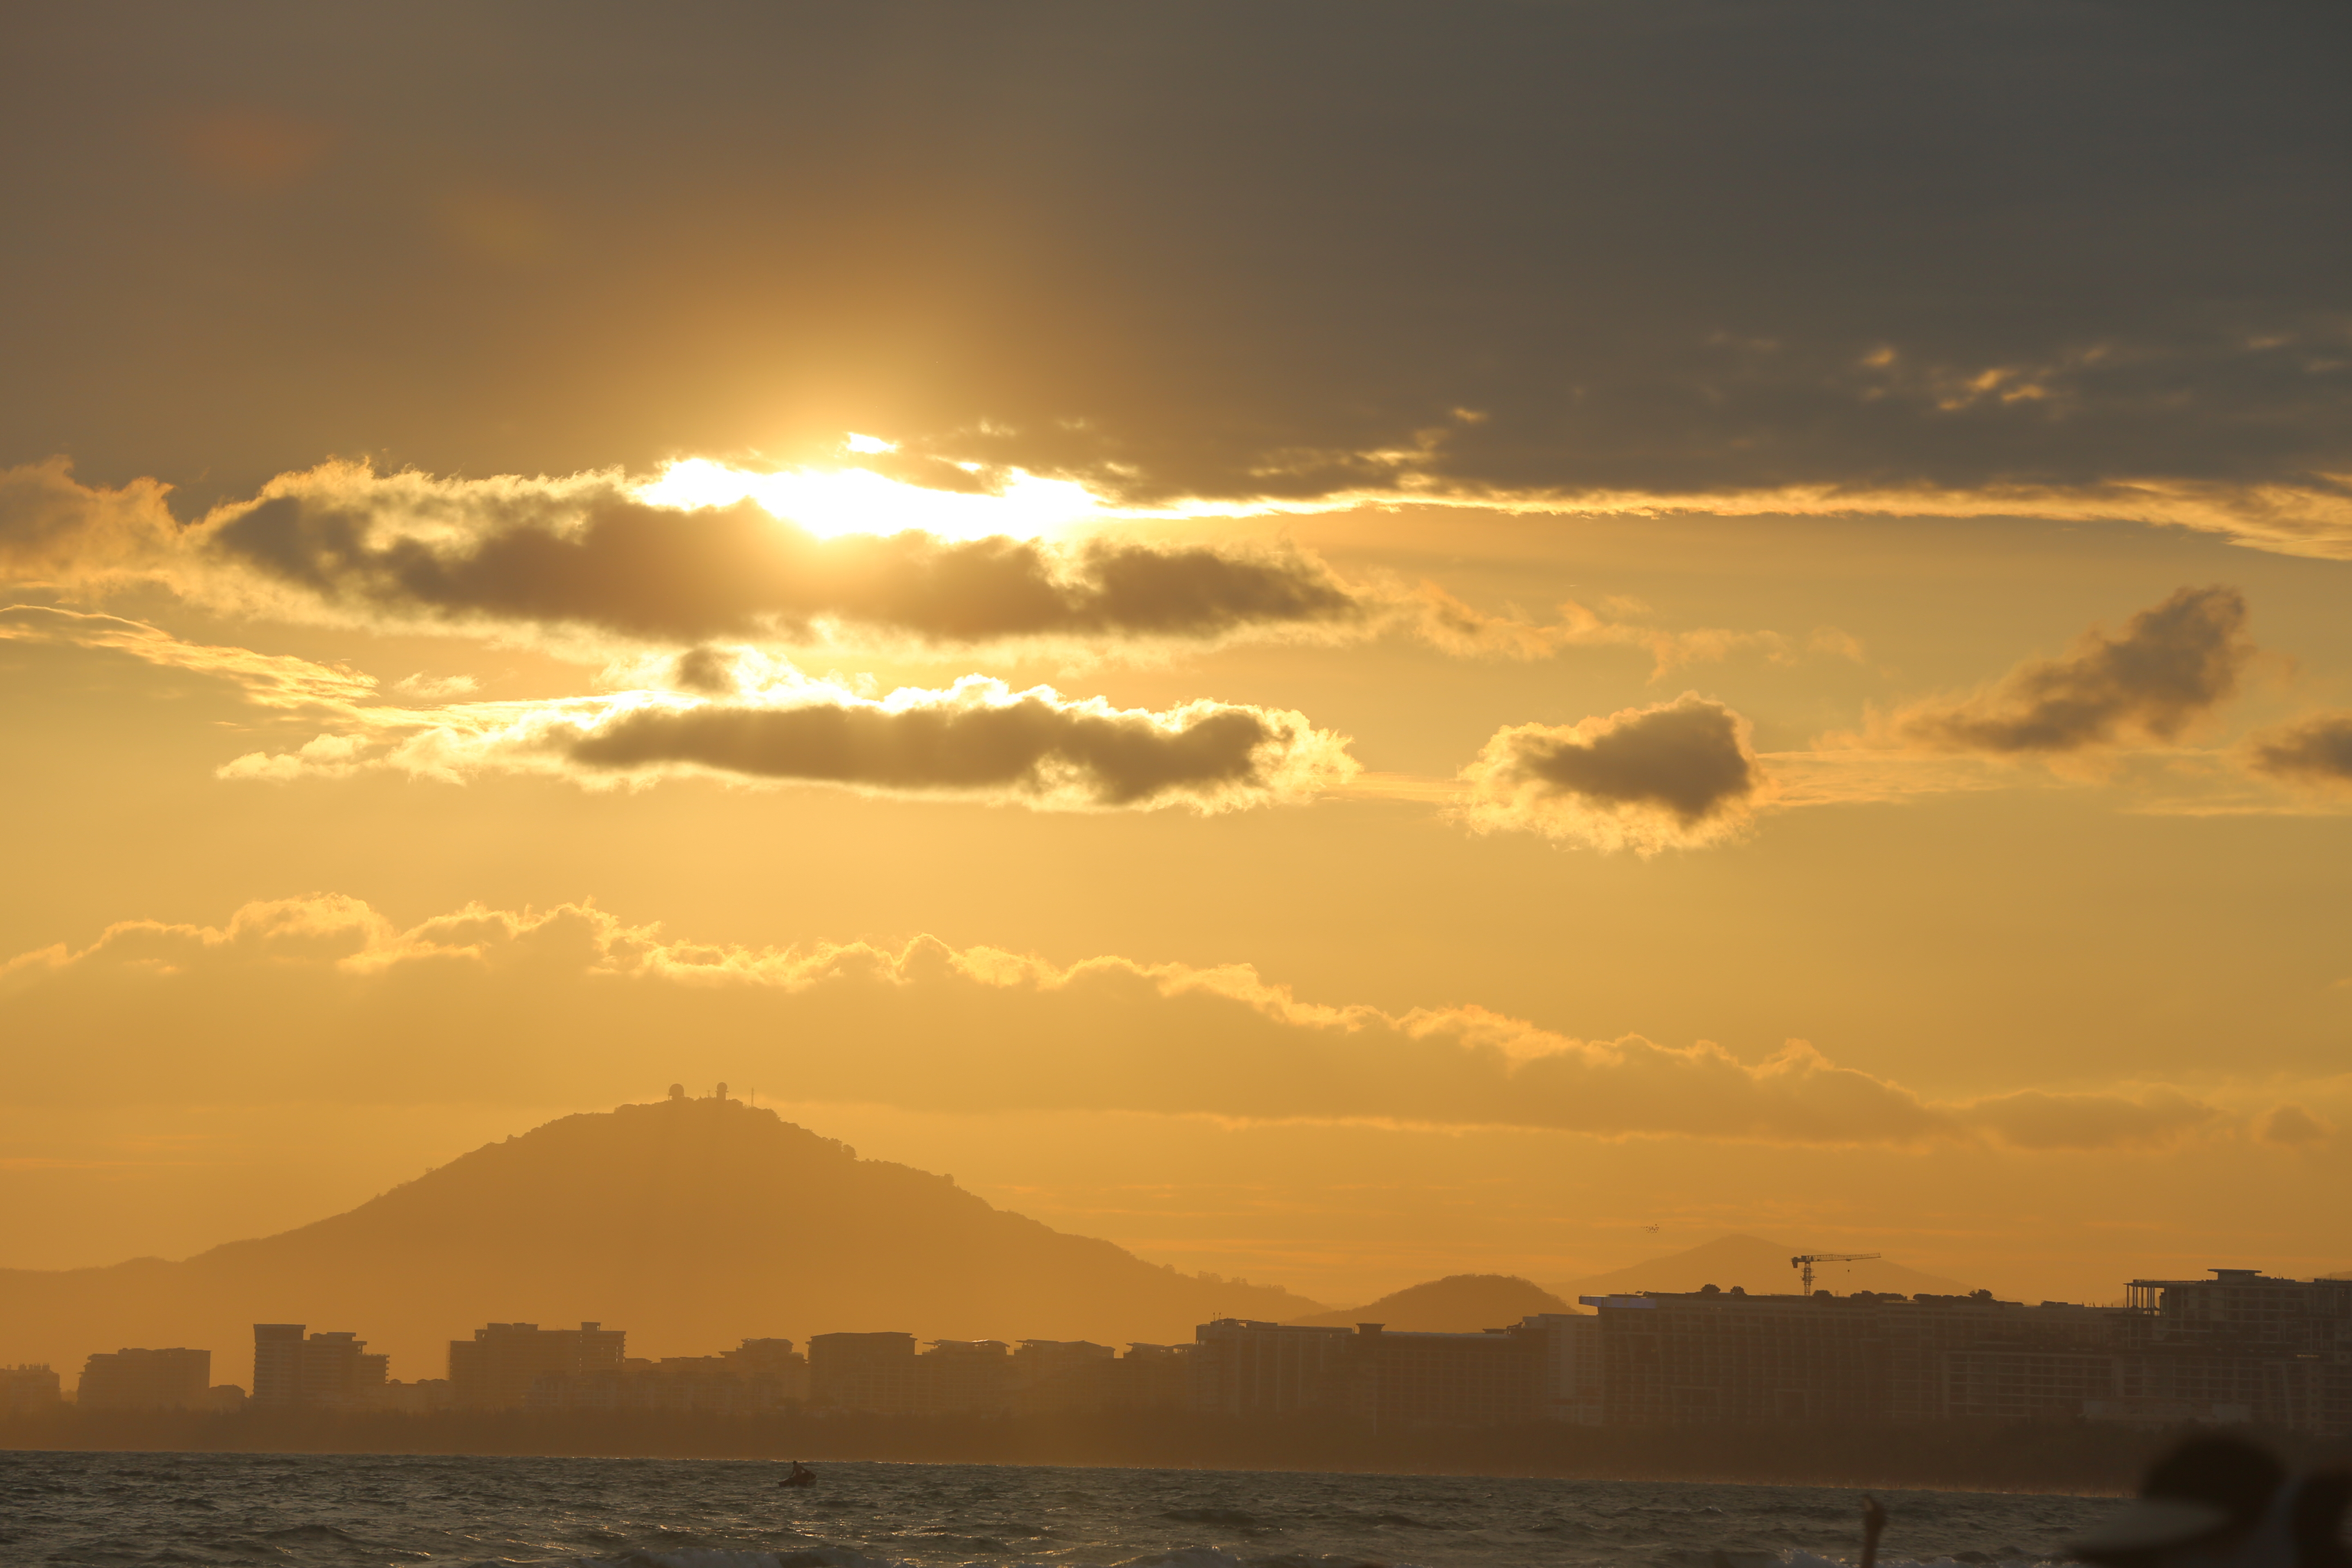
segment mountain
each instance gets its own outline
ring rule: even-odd
[[[1319,1312],[1290,1321],[1300,1325],[1352,1327],[1360,1322],[1377,1321],[1393,1331],[1465,1332],[1507,1325],[1530,1313],[1574,1311],[1566,1300],[1515,1276],[1470,1274],[1452,1276],[1400,1289],[1360,1308]]]
[[[72,1381],[87,1353],[125,1346],[210,1347],[215,1383],[249,1383],[253,1322],[287,1321],[358,1332],[404,1379],[444,1376],[447,1342],[490,1321],[570,1326],[588,1319],[627,1331],[630,1354],[709,1353],[747,1336],[805,1336],[837,1330],[902,1330],[923,1337],[1185,1341],[1213,1311],[1283,1320],[1320,1306],[1281,1289],[1190,1276],[1143,1261],[1109,1242],[1063,1234],[958,1189],[949,1178],[877,1160],[736,1100],[677,1100],[565,1118],[470,1152],[347,1213],[269,1237],[229,1243],[180,1262],[152,1259],[68,1271],[0,1270],[0,1363],[46,1359]]]
[[[1594,1277],[1552,1285],[1553,1291],[1573,1301],[1578,1296],[1637,1292],[1641,1290],[1689,1291],[1711,1283],[1728,1289],[1737,1284],[1751,1293],[1793,1294],[1801,1289],[1800,1277],[1789,1259],[1802,1249],[1790,1245],[1737,1234]],[[1860,1290],[1916,1294],[1965,1294],[1970,1288],[1958,1281],[1882,1260],[1847,1264],[1824,1264],[1816,1268],[1815,1287],[1844,1295]]]

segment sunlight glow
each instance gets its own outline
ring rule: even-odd
[[[1016,468],[998,490],[964,492],[930,489],[858,468],[828,470],[803,468],[760,474],[701,458],[667,464],[658,478],[638,488],[637,497],[649,504],[687,509],[730,505],[747,499],[824,538],[860,532],[887,534],[917,529],[940,537],[969,540],[999,535],[1034,538],[1120,516],[1076,481],[1044,479]]]
[[[845,449],[856,454],[884,454],[897,451],[898,444],[877,437],[854,432],[847,432],[844,443]]]

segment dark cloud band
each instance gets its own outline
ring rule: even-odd
[[[686,709],[643,709],[620,713],[567,745],[570,760],[592,768],[634,769],[681,764],[753,778],[819,782],[913,794],[1003,794],[1038,798],[1067,793],[1106,808],[1267,791],[1274,764],[1295,736],[1281,721],[1247,708],[1215,708],[1174,718],[1067,705],[1031,692],[1003,703],[940,703],[903,709],[821,704],[776,709],[715,704]]]
[[[804,641],[830,624],[935,644],[973,644],[1033,638],[1212,640],[1241,632],[1341,626],[1366,619],[1367,608],[1319,563],[1292,551],[1243,552],[1094,541],[1066,549],[1002,536],[959,542],[918,531],[824,538],[751,502],[689,510],[645,504],[616,484],[478,487],[370,482],[370,476],[324,472],[324,483],[304,487],[291,475],[269,497],[209,529],[204,550],[334,607],[395,619],[566,626],[657,641],[769,637]]]
[[[1208,813],[1309,800],[1356,773],[1346,738],[1316,729],[1298,712],[1202,700],[1164,711],[1116,709],[1099,700],[1072,700],[1044,687],[1017,693],[976,676],[944,690],[906,690],[877,702],[807,679],[714,700],[648,691],[527,706],[466,704],[347,734],[323,736],[296,752],[242,756],[220,770],[224,777],[281,781],[382,767],[455,780],[488,771],[555,773],[592,786],[688,773],[752,782],[832,784],[877,795],[1015,804],[1047,810],[1151,809],[1176,805]]]

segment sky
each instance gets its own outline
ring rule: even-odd
[[[0,723],[1,1267],[58,1268],[191,1252],[335,1214],[435,1163],[558,1115],[715,1085],[1062,1228],[1341,1306],[1454,1271],[1567,1281],[1732,1231],[1888,1258],[2024,1299],[2115,1300],[2132,1277],[2352,1268],[2352,216],[2347,15],[2329,5],[1705,3],[891,5],[15,6],[0,33]]]

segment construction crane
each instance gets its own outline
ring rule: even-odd
[[[1801,1255],[1790,1258],[1790,1266],[1801,1270],[1803,1295],[1811,1296],[1813,1289],[1814,1266],[1818,1264],[1843,1263],[1879,1259],[1882,1254],[1872,1253],[1868,1254],[1822,1254]]]

